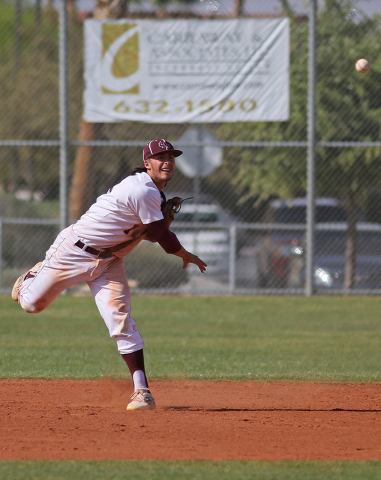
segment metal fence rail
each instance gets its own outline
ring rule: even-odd
[[[165,288],[156,288],[149,285],[141,287],[132,277],[132,290],[137,293],[198,294],[230,295],[241,294],[276,294],[299,295],[305,294],[304,281],[305,261],[303,257],[303,238],[307,229],[306,225],[277,223],[252,223],[240,222],[207,224],[200,222],[185,222],[174,227],[180,239],[184,233],[190,232],[193,250],[201,256],[207,256],[211,261],[211,268],[216,261],[217,269],[203,276],[193,269],[185,279],[179,280],[177,285]],[[26,227],[26,233],[30,226],[37,227],[35,234],[39,242],[47,246],[53,241],[60,224],[60,220],[48,219],[18,218],[0,218],[0,252],[2,257],[6,257],[3,247],[3,236],[7,236],[7,228],[13,226]],[[332,284],[319,282],[318,272],[321,268],[319,256],[314,267],[314,290],[320,294],[370,294],[377,295],[381,293],[381,288],[376,287],[377,283],[369,286],[369,277],[358,283],[360,288],[346,289],[337,282],[342,282],[342,278],[334,283],[334,275],[341,269],[326,271],[332,278]],[[261,270],[261,259],[272,253],[272,245],[263,246],[266,241],[280,234],[292,235],[294,232],[298,241],[293,244],[294,251],[291,256],[289,251],[285,252],[285,257],[288,261],[285,265],[287,277],[283,278],[274,268],[281,259],[281,254],[273,259],[273,263],[268,270]],[[369,242],[377,243],[377,252],[369,251],[369,262],[374,264],[377,277],[374,281],[379,283],[381,262],[380,254],[381,224],[358,224],[358,235],[367,235]],[[343,223],[323,223],[316,225],[316,233],[325,232],[335,235],[347,232],[347,225]],[[197,245],[197,235],[203,235],[207,237],[210,232],[225,234],[226,241],[223,245],[223,250],[216,248],[222,246],[212,237]],[[15,265],[24,265],[30,258],[29,253],[25,258],[23,250],[18,250]],[[298,262],[299,279],[291,286],[292,262]],[[270,270],[272,275],[268,281],[271,286],[261,285],[261,276]],[[342,245],[338,247],[342,273],[345,252]],[[1,286],[0,293],[9,293],[10,284]],[[84,285],[69,290],[73,292],[81,291],[86,292]],[[129,276],[130,270],[129,257],[126,257],[126,271]],[[3,269],[0,269],[0,278],[9,278],[9,272],[3,275]],[[17,231],[17,237],[26,235],[20,227]],[[37,252],[42,256],[45,249],[40,247]],[[43,258],[35,255],[33,261]],[[43,227],[54,227],[46,231]],[[136,272],[132,266],[132,276]],[[34,249],[37,242],[32,245]]]

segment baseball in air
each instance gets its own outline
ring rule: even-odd
[[[368,60],[364,59],[359,59],[356,63],[356,70],[361,73],[365,73],[369,71],[370,67],[370,64]]]

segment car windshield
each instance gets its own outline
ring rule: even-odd
[[[321,231],[316,233],[315,238],[315,251],[316,255],[345,255],[347,232],[343,231]],[[378,232],[357,232],[357,255],[381,255],[381,234]]]
[[[290,207],[284,206],[276,209],[275,218],[275,223],[283,223],[302,224],[306,223],[306,206],[294,206]],[[324,206],[318,205],[315,209],[315,213],[316,217],[315,220],[317,223],[334,222],[346,222],[346,214],[344,209],[339,206]]]

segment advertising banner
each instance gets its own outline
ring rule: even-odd
[[[89,122],[105,122],[138,121],[153,123],[264,121],[284,121],[289,119],[289,22],[287,18],[275,19],[183,20],[85,20],[85,68],[84,119]]]

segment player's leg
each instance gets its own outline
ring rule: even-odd
[[[116,339],[119,352],[129,368],[134,384],[134,391],[132,402],[128,405],[127,409],[151,409],[155,408],[155,402],[149,390],[147,379],[145,373],[143,350],[144,343],[138,330],[134,319],[131,315],[130,293],[122,259],[115,259],[109,265],[105,272],[97,278],[88,282],[90,288],[94,297],[100,313],[106,324],[109,330],[110,336]]]
[[[141,349],[134,352],[126,354],[121,354],[128,367],[132,377],[135,390],[142,388],[148,388],[148,383],[147,378],[145,372],[144,358],[143,349]]]
[[[37,265],[23,277],[23,281],[14,287],[17,291],[17,300],[23,309],[29,313],[38,313],[48,307],[61,292],[73,285],[83,281],[87,281],[99,262],[96,258],[77,248],[74,244],[74,238],[69,228],[62,231],[48,251],[44,260],[37,269]]]

